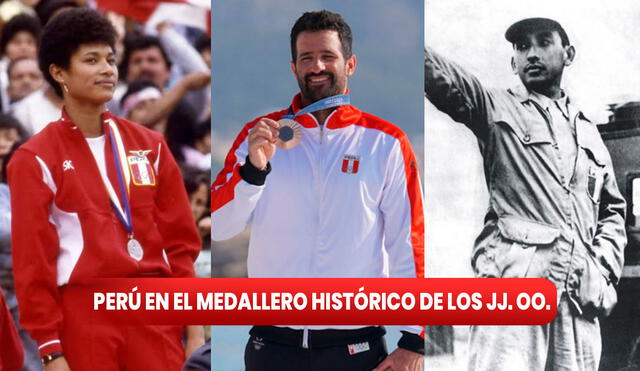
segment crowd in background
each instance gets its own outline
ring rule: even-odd
[[[210,37],[204,30],[163,21],[144,24],[117,13],[105,12],[119,33],[116,53],[119,67],[119,80],[113,100],[108,104],[108,109],[116,115],[163,133],[168,145],[181,168],[193,215],[203,242],[203,249],[196,263],[196,276],[211,277],[209,193],[211,158],[211,123],[210,68],[211,48]],[[23,370],[41,370],[39,356],[35,344],[18,324],[19,308],[13,289],[11,254],[11,217],[9,191],[5,177],[6,164],[13,150],[29,138],[60,117],[62,106],[62,99],[43,77],[38,61],[39,32],[49,19],[70,8],[86,6],[101,9],[93,0],[0,0],[0,180],[0,285],[24,345],[25,363]]]

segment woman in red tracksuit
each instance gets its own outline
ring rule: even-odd
[[[9,174],[12,203],[12,228],[15,282],[22,324],[38,344],[46,370],[180,370],[186,357],[181,341],[185,330],[184,326],[140,326],[96,325],[73,309],[78,304],[70,297],[68,289],[89,279],[111,277],[193,277],[193,262],[201,246],[178,167],[161,135],[136,124],[112,115],[104,107],[112,97],[118,78],[114,48],[116,34],[110,23],[96,11],[84,8],[65,11],[51,20],[43,31],[39,55],[39,64],[47,80],[64,99],[64,107],[59,120],[51,123],[16,151],[9,165]],[[201,328],[187,326],[187,348],[194,349],[203,343]]]

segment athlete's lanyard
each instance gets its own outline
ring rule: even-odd
[[[300,143],[302,134],[301,135],[300,125],[295,121],[295,117],[322,110],[339,106],[350,104],[350,99],[349,95],[345,94],[328,97],[315,102],[305,107],[295,114],[293,114],[292,107],[289,107],[288,113],[281,118],[278,122],[280,126],[278,136],[277,145],[282,149],[292,149]]]
[[[291,108],[289,109],[289,113],[282,118],[293,119],[298,116],[326,109],[350,104],[350,97],[347,93],[342,95],[337,95],[328,97],[315,102],[301,109],[298,113],[294,114]]]
[[[124,226],[128,234],[127,250],[132,257],[138,261],[142,259],[143,251],[139,242],[134,238],[133,229],[133,219],[131,213],[130,200],[130,188],[131,178],[127,163],[127,158],[122,139],[116,124],[112,119],[105,120],[110,128],[106,132],[107,139],[111,146],[118,183],[123,199],[122,205],[106,174],[101,174],[109,196],[111,204],[117,215],[119,220]]]

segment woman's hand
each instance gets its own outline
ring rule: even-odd
[[[198,326],[186,326],[186,332],[185,355],[185,359],[189,358],[193,352],[199,348],[205,343],[204,330],[203,326],[196,325]]]
[[[44,371],[70,371],[70,368],[64,357],[64,356],[55,359],[47,363],[44,367]]]

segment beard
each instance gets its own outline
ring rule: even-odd
[[[317,74],[313,73],[306,74],[303,78],[298,77],[297,79],[302,97],[310,103],[312,103],[331,96],[342,94],[344,91],[344,87],[337,82],[333,73],[326,71]],[[320,76],[327,76],[329,83],[323,86],[309,86],[309,80],[314,77],[318,77]]]

